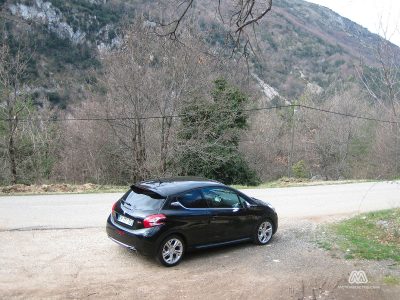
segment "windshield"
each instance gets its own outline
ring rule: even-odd
[[[133,188],[125,194],[123,198],[123,202],[127,203],[132,209],[137,210],[157,210],[161,208],[164,199],[157,194],[153,192],[135,187],[131,187]]]

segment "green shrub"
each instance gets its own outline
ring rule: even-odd
[[[300,160],[292,166],[292,173],[294,177],[299,178],[307,178],[308,176],[308,172],[304,160]]]

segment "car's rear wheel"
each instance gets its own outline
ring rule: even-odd
[[[263,245],[268,244],[271,239],[273,235],[273,224],[269,219],[265,219],[260,222],[256,228],[256,231],[254,235],[254,241],[256,244]]]
[[[179,264],[183,257],[185,250],[185,245],[183,240],[180,236],[176,235],[172,235],[163,240],[158,251],[157,258],[160,263],[165,266],[170,267]]]

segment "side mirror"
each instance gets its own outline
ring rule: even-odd
[[[184,206],[178,201],[173,201],[175,202],[171,202],[170,205],[172,207],[177,207],[184,208]]]

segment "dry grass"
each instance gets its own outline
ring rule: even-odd
[[[284,177],[277,180],[263,183],[257,186],[253,186],[235,185],[231,186],[237,189],[245,189],[268,188],[274,188],[295,187],[308,186],[325,185],[342,184],[357,183],[368,182],[372,180],[327,180],[329,181],[321,180],[314,180],[303,178],[292,178]]]
[[[100,185],[89,183],[79,185],[71,184],[51,184],[33,185],[17,184],[8,186],[0,187],[0,195],[20,195],[43,194],[73,193],[94,193],[117,192],[124,192],[129,188],[126,186]]]

